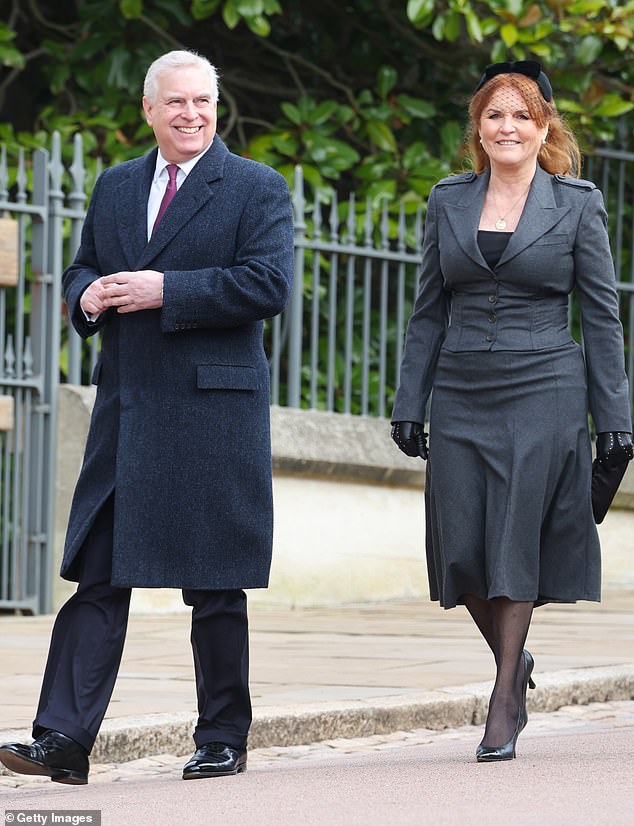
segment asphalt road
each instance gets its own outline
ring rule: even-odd
[[[156,761],[152,772],[147,761],[138,761],[116,774],[113,766],[97,774],[87,787],[64,787],[39,778],[36,785],[0,791],[0,811],[19,809],[26,813],[7,823],[46,822],[32,818],[49,810],[101,810],[103,826],[182,826],[199,823],[214,826],[338,826],[398,824],[433,824],[453,826],[542,825],[615,826],[632,822],[634,750],[634,701],[569,708],[553,714],[535,714],[519,741],[517,760],[498,764],[476,764],[473,753],[482,730],[471,727],[437,733],[423,731],[285,749],[264,749],[252,753],[248,773],[235,777],[183,782],[178,771],[184,760],[170,755]]]

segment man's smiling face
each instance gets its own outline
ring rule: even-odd
[[[217,114],[217,105],[213,98],[211,81],[206,71],[193,65],[178,68],[161,73],[158,78],[158,89],[155,101],[150,101],[147,97],[143,97],[143,106],[147,121],[153,130],[163,157],[171,163],[182,163],[198,155],[209,146],[216,132]]]

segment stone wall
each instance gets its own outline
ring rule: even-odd
[[[275,515],[274,553],[269,590],[250,591],[249,601],[273,605],[302,606],[410,598],[428,595],[424,554],[424,461],[403,456],[390,440],[388,421],[313,411],[273,407],[271,413]],[[75,482],[80,469],[95,389],[68,385],[60,387],[56,524],[56,571],[61,558],[65,528]],[[630,468],[614,505],[624,510],[612,510],[600,528],[604,554],[604,578],[607,585],[634,585],[634,574],[629,563],[634,516],[634,471]],[[132,610],[184,610],[178,591],[166,589],[135,589]],[[54,608],[63,601],[75,586],[56,577],[54,588]]]

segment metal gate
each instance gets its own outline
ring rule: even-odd
[[[15,171],[10,181],[5,148],[0,157],[0,340],[0,609],[34,613],[50,610],[53,560],[57,407],[62,316],[61,279],[64,255],[77,245],[85,201],[82,165],[69,172],[73,182],[66,209],[62,182],[65,172],[61,160],[61,139],[55,135],[50,153],[37,149],[28,160],[21,149],[10,167]]]

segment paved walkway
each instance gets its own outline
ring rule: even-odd
[[[405,728],[453,726],[482,721],[484,714],[492,670],[491,655],[462,607],[446,612],[427,601],[299,610],[255,609],[251,612],[251,680],[255,714],[252,747],[293,745],[336,736],[357,736]],[[120,675],[102,732],[111,739],[96,750],[95,759],[119,762],[162,751],[179,754],[187,753],[195,703],[187,612],[172,614],[132,615]],[[551,710],[571,702],[634,699],[634,591],[607,589],[602,603],[542,607],[536,611],[528,644],[536,659],[535,676],[539,690],[529,693],[533,710]],[[23,617],[0,615],[0,739],[4,741],[28,730],[34,714],[53,616]]]

